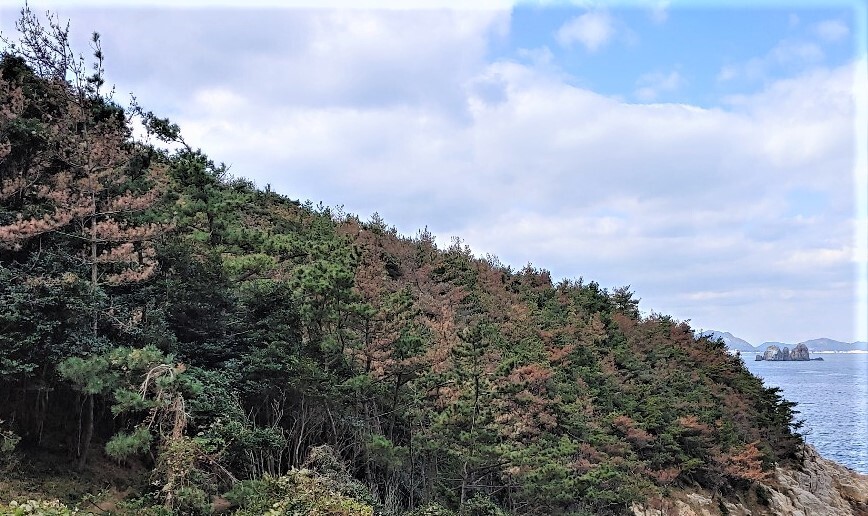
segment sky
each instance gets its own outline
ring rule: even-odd
[[[424,0],[424,9],[400,10],[401,2],[282,2],[130,2],[30,1],[33,11],[51,10],[70,21],[74,44],[84,53],[92,30],[101,33],[107,79],[122,104],[134,93],[140,105],[179,124],[187,142],[240,175],[292,198],[338,207],[367,221],[375,212],[407,236],[427,227],[445,247],[457,236],[479,256],[492,255],[517,269],[529,263],[551,271],[554,280],[580,277],[610,289],[630,284],[644,313],[666,313],[699,329],[727,331],[756,345],[766,341],[798,342],[822,336],[848,342],[868,339],[868,80],[865,3],[859,1],[714,3],[708,2],[524,3],[490,0],[473,10],[436,0]],[[0,0],[0,30],[10,38],[22,3]]]

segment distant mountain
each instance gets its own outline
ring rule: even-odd
[[[825,338],[808,340],[804,342],[808,347],[811,352],[826,351],[853,351],[855,350],[868,351],[868,342],[861,342],[847,343]]]
[[[796,344],[773,341],[765,342],[755,347],[746,341],[735,336],[728,332],[723,332],[711,330],[702,333],[702,335],[712,336],[714,338],[721,338],[730,350],[737,350],[743,352],[763,352],[770,346],[775,346],[782,350],[786,346],[791,349],[795,348]],[[810,352],[827,352],[868,351],[868,342],[860,341],[848,343],[826,338],[819,338],[801,342],[807,346]]]
[[[700,333],[701,335],[710,337],[713,339],[722,339],[729,350],[736,350],[744,352],[753,352],[757,350],[748,342],[735,336],[728,332],[721,332],[719,331],[711,330]]]
[[[792,348],[796,346],[793,344],[774,341],[769,341],[763,343],[756,347],[756,351],[760,352],[764,352],[769,346],[775,346],[782,350],[785,346],[786,347]]]

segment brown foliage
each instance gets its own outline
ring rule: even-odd
[[[681,469],[673,466],[659,470],[651,470],[647,472],[658,485],[667,485],[672,483],[681,473]]]
[[[763,455],[758,447],[759,441],[743,445],[725,458],[725,466],[724,470],[727,475],[751,481],[766,481],[769,477],[769,472],[762,469],[762,459]]]
[[[683,435],[694,436],[708,436],[712,434],[713,430],[709,425],[700,422],[696,416],[692,415],[679,417],[676,422],[681,426]]]
[[[612,423],[613,427],[629,442],[636,448],[644,448],[654,441],[655,437],[639,427],[633,419],[625,415],[620,415],[615,418]]]
[[[0,179],[0,200],[16,196],[24,200],[31,216],[19,212],[14,220],[0,227],[0,246],[18,250],[29,240],[47,233],[60,233],[78,238],[85,244],[82,256],[96,271],[97,263],[108,270],[97,281],[113,284],[144,280],[153,275],[157,265],[152,240],[165,228],[158,224],[132,224],[129,215],[149,209],[162,197],[168,185],[165,166],[153,165],[142,173],[151,187],[136,191],[123,186],[130,181],[127,172],[138,150],[129,140],[129,130],[122,116],[94,116],[97,109],[112,109],[103,98],[95,94],[87,95],[64,81],[42,78],[45,96],[24,96],[20,87],[0,77],[0,97],[4,101],[0,110],[0,164],[4,165]],[[5,129],[28,109],[38,117],[34,122],[42,128],[37,134],[40,143],[26,150],[33,155],[30,159],[11,162],[3,160],[12,149]]]

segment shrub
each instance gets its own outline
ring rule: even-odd
[[[332,480],[307,469],[291,471],[280,477],[264,476],[262,480],[242,482],[225,495],[227,499],[243,506],[235,513],[239,516],[281,515],[300,516],[314,514],[321,516],[373,516],[373,508],[371,504],[343,494],[338,490]]]
[[[89,513],[80,512],[78,509],[71,508],[62,503],[57,500],[29,500],[25,502],[12,501],[7,505],[0,505],[0,515],[9,516],[22,516],[26,515],[43,516],[61,516],[84,515]]]
[[[13,469],[17,463],[18,458],[15,452],[17,446],[20,440],[20,437],[12,431],[0,428],[0,471],[5,471]],[[2,424],[3,420],[0,420],[0,424]]]
[[[407,514],[407,516],[456,516],[455,512],[442,506],[435,501],[424,506],[415,509]]]

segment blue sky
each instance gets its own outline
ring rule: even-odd
[[[640,308],[690,320],[695,328],[728,331],[755,344],[765,341],[797,342],[822,336],[846,341],[868,340],[868,207],[866,9],[861,2],[764,2],[728,7],[713,3],[519,4],[490,0],[483,9],[467,10],[436,0],[425,1],[433,9],[397,10],[393,1],[343,3],[294,2],[290,9],[275,0],[201,8],[200,3],[132,2],[119,9],[109,0],[30,2],[35,11],[50,7],[69,20],[82,50],[92,29],[102,33],[107,74],[121,102],[133,91],[142,105],[179,123],[189,143],[231,166],[231,171],[289,196],[339,206],[366,219],[375,211],[407,235],[427,226],[444,246],[458,235],[479,255],[492,254],[516,268],[528,263],[551,270],[555,278],[583,278],[611,288],[630,284],[642,301]],[[9,36],[20,3],[0,2],[0,29]]]
[[[779,77],[796,74],[820,63],[836,67],[853,59],[856,47],[852,34],[855,30],[853,9],[797,9],[784,6],[746,9],[714,7],[597,9],[590,11],[574,7],[520,6],[512,11],[508,37],[498,41],[492,52],[494,59],[524,59],[529,48],[550,53],[552,61],[578,84],[603,94],[620,96],[628,100],[682,102],[705,106],[717,105],[726,94],[752,92],[757,86]],[[569,27],[581,28],[583,17],[585,30],[598,26],[598,39],[568,38]],[[643,88],[655,90],[653,99]]]

